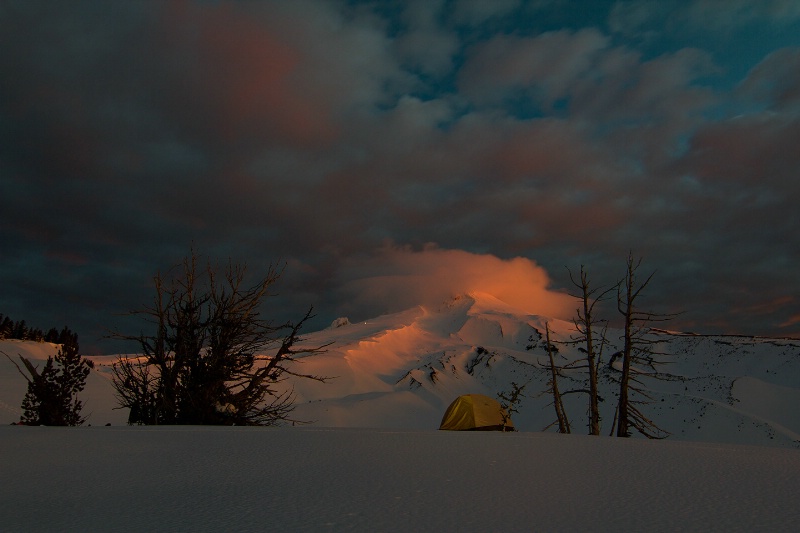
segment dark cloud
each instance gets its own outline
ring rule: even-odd
[[[739,87],[739,92],[742,98],[766,106],[770,110],[780,113],[791,113],[796,116],[800,111],[800,47],[778,49],[768,55],[750,71]]]
[[[562,24],[566,12],[560,3],[486,2],[338,2],[278,0],[264,3],[183,1],[120,3],[19,1],[0,7],[0,285],[0,312],[46,326],[67,324],[94,346],[105,328],[137,327],[119,314],[148,303],[150,277],[178,262],[193,247],[209,260],[248,261],[253,276],[277,261],[288,264],[273,310],[285,320],[316,304],[319,326],[346,312],[362,319],[382,304],[357,292],[393,268],[406,273],[389,293],[404,303],[433,291],[444,268],[459,280],[480,266],[503,277],[512,263],[529,260],[531,277],[545,269],[548,290],[569,287],[565,267],[586,264],[603,284],[616,282],[630,250],[645,257],[645,267],[657,270],[650,301],[666,309],[686,311],[678,327],[771,334],[798,333],[798,284],[791,274],[799,256],[794,244],[800,222],[790,201],[797,196],[798,42],[771,13],[792,13],[790,5],[772,1],[750,11],[740,4],[730,15],[745,22],[710,28],[708,39],[688,38],[678,23],[654,24],[654,3],[600,4]],[[774,24],[779,31],[751,49],[752,61],[725,54],[725,44],[755,24],[762,34]],[[681,16],[701,20],[709,2],[694,2]],[[719,43],[706,46],[717,30]]]
[[[459,87],[464,94],[479,105],[500,104],[520,93],[539,102],[549,111],[558,99],[569,96],[571,90],[581,78],[591,74],[591,66],[597,59],[598,53],[608,45],[608,39],[596,29],[590,28],[574,32],[566,30],[545,33],[529,38],[501,35],[476,45],[468,53],[468,58],[459,75],[460,80]]]
[[[694,0],[690,2],[679,0],[641,1],[637,0],[617,0],[610,10],[608,23],[612,31],[633,35],[652,34],[657,33],[656,27],[667,28],[674,30],[681,26],[687,26],[705,31],[728,32],[757,23],[768,24],[779,30],[800,20],[800,7],[792,0],[764,0],[760,2],[751,2],[747,0]]]

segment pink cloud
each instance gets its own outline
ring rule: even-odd
[[[792,327],[797,325],[800,324],[800,314],[797,314],[790,317],[785,321],[783,323],[779,324],[779,327],[784,328]]]
[[[767,192],[773,187],[787,190],[796,190],[795,170],[800,162],[796,141],[800,132],[800,122],[793,117],[770,113],[737,117],[711,124],[699,130],[691,141],[689,151],[679,167],[711,184],[730,186],[734,184],[751,186],[763,193]]]
[[[203,4],[172,2],[162,12],[157,43],[163,58],[161,68],[169,81],[170,101],[166,107],[167,112],[179,113],[180,120],[208,133],[209,127],[213,128],[213,135],[223,140],[232,141],[254,135],[274,134],[300,143],[331,136],[334,129],[330,121],[329,110],[319,102],[308,98],[299,85],[296,75],[304,60],[303,53],[265,24],[266,14],[235,4]]]
[[[575,309],[574,298],[552,289],[548,273],[533,261],[522,257],[502,259],[490,254],[477,254],[461,250],[443,249],[429,245],[420,250],[388,245],[379,249],[370,256],[347,260],[341,268],[339,276],[345,279],[342,290],[348,303],[345,307],[353,312],[370,313],[382,313],[402,310],[418,305],[437,306],[455,296],[473,292],[485,292],[528,313],[568,319]]]

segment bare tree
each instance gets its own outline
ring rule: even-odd
[[[139,359],[120,358],[114,368],[114,384],[120,405],[131,409],[129,423],[158,424],[227,424],[272,425],[289,419],[294,399],[291,389],[280,389],[277,384],[292,376],[324,381],[328,378],[295,372],[289,366],[298,356],[319,353],[325,346],[297,348],[300,329],[313,316],[311,308],[300,321],[276,326],[260,317],[260,308],[270,295],[269,290],[279,279],[281,272],[271,266],[263,278],[252,286],[244,285],[246,267],[230,263],[220,276],[218,268],[208,265],[204,272],[198,271],[196,254],[186,257],[177,275],[167,281],[159,274],[154,277],[155,293],[153,305],[137,312],[153,329],[152,333],[133,336],[116,333],[115,338],[136,341],[143,351]],[[274,355],[260,355],[273,349]]]
[[[129,408],[128,424],[155,424],[159,423],[157,404],[161,399],[158,394],[160,381],[160,376],[154,364],[148,362],[148,357],[119,357],[113,366],[113,383],[120,408]]]
[[[558,369],[555,364],[554,357],[554,347],[551,342],[550,335],[549,325],[546,323],[546,348],[549,360],[549,367],[551,374],[551,378],[549,382],[547,391],[551,393],[553,398],[553,404],[557,419],[559,429],[559,433],[571,433],[570,425],[566,411],[563,404],[562,395],[559,390],[558,385]]]
[[[644,415],[638,407],[641,402],[631,401],[630,392],[638,393],[647,400],[652,399],[643,388],[640,379],[643,374],[634,370],[632,363],[646,365],[655,371],[650,376],[656,376],[653,343],[645,337],[651,322],[662,320],[668,320],[671,316],[641,310],[638,306],[638,299],[653,277],[654,272],[641,282],[636,278],[642,259],[635,260],[629,253],[625,276],[617,287],[617,311],[624,317],[623,348],[620,354],[622,362],[618,403],[616,417],[617,437],[630,437],[631,427],[648,438],[663,438],[670,435]]]
[[[606,343],[605,334],[605,326],[600,333],[599,340],[595,335],[595,326],[598,322],[594,314],[595,306],[607,296],[615,287],[605,289],[592,287],[585,268],[581,264],[580,273],[578,280],[569,270],[570,279],[573,284],[581,292],[576,296],[581,302],[581,307],[576,310],[576,315],[573,321],[578,335],[574,340],[583,345],[586,355],[586,366],[588,370],[588,383],[590,435],[600,435],[600,427],[601,419],[599,409],[598,374],[603,349]]]
[[[501,400],[500,403],[503,410],[502,415],[502,423],[503,431],[506,431],[506,428],[513,414],[519,412],[517,407],[522,400],[523,396],[523,392],[527,384],[519,385],[515,382],[511,382],[511,391],[503,391],[498,394],[498,398]]]

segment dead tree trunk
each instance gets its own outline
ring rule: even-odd
[[[607,289],[595,297],[600,289],[592,289],[583,264],[580,270],[580,278],[576,280],[570,271],[570,278],[574,286],[578,288],[581,293],[575,297],[581,300],[582,307],[578,309],[574,323],[579,335],[575,341],[583,343],[585,347],[588,372],[589,389],[590,435],[600,435],[600,415],[599,408],[598,379],[599,356],[602,352],[602,348],[605,343],[605,336],[601,333],[599,353],[596,344],[594,326],[597,321],[594,316],[595,305],[605,297],[613,288]]]
[[[546,347],[548,355],[551,374],[551,385],[550,389],[553,396],[553,403],[559,427],[559,433],[571,433],[569,421],[563,405],[562,397],[558,387],[558,371],[554,361],[552,345],[550,340],[549,325],[546,324]]]
[[[665,315],[639,310],[637,300],[652,278],[653,273],[640,283],[636,281],[636,272],[641,263],[641,259],[635,262],[629,254],[625,278],[618,284],[617,299],[618,312],[624,317],[622,364],[617,412],[617,437],[630,437],[632,428],[648,438],[663,438],[669,434],[645,416],[632,401],[630,395],[631,390],[650,400],[647,392],[639,386],[639,378],[645,375],[656,378],[659,373],[645,374],[634,371],[632,366],[634,362],[654,368],[652,341],[646,339],[648,324],[655,320],[669,320],[672,315]]]

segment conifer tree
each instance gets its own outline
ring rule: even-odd
[[[20,359],[28,374],[17,367],[28,382],[27,391],[22,403],[23,414],[20,421],[28,425],[73,426],[81,425],[85,420],[81,415],[83,404],[76,396],[84,389],[87,376],[90,371],[87,361],[80,356],[77,336],[73,335],[68,342],[60,346],[55,357],[48,357],[43,369],[39,371],[29,360],[20,355]]]

